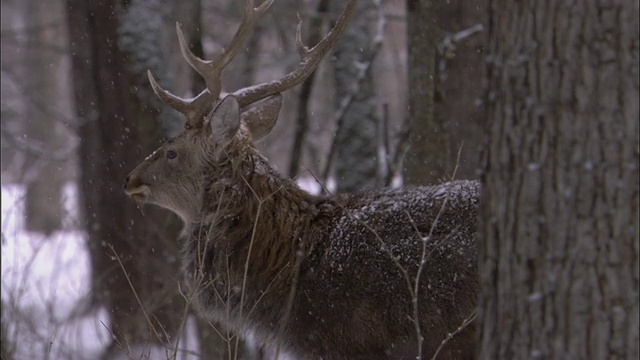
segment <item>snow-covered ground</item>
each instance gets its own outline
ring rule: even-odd
[[[49,237],[24,230],[24,187],[16,185],[2,186],[2,235],[1,256],[3,316],[6,326],[6,331],[16,359],[93,359],[107,345],[110,334],[106,328],[110,322],[104,310],[87,312],[83,303],[88,294],[90,265],[82,231],[72,230],[55,232]],[[74,188],[70,185],[65,188],[66,201],[65,206],[68,214],[77,214]],[[76,219],[73,215],[64,220],[67,228]]]
[[[77,199],[75,187],[71,185],[65,187],[67,217],[63,222],[68,230],[56,232],[47,237],[24,230],[24,187],[16,185],[2,186],[2,240],[1,244],[2,316],[6,325],[6,333],[15,359],[49,359],[53,360],[96,359],[109,343],[111,335],[109,317],[105,309],[92,310],[87,304],[90,285],[90,259],[85,244],[85,233],[73,229],[73,223],[77,221]],[[188,321],[181,348],[197,352],[193,321]],[[136,359],[163,359],[167,357],[164,349],[144,349]],[[196,359],[187,354],[176,359]]]

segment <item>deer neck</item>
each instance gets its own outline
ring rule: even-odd
[[[201,202],[202,206],[196,219],[209,223],[215,222],[219,223],[221,218],[235,218],[239,221],[253,224],[258,217],[281,216],[296,217],[309,210],[316,201],[316,197],[302,190],[296,183],[291,180],[283,178],[253,146],[244,146],[239,148],[237,152],[229,152],[223,162],[212,167],[205,183]]]
[[[209,243],[221,254],[235,254],[231,258],[224,261],[230,272],[240,274],[244,272],[245,261],[251,252],[251,260],[249,273],[258,287],[270,282],[283,267],[291,266],[300,247],[303,229],[307,227],[315,212],[316,197],[307,193],[298,187],[293,181],[282,178],[258,152],[244,150],[242,156],[230,156],[224,168],[212,169],[209,182],[205,187],[201,213],[186,230],[192,234],[201,234],[200,229],[207,229],[208,237],[216,240]],[[280,254],[276,259],[272,254]]]

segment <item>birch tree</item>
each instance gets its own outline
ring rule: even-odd
[[[352,192],[376,186],[377,163],[377,136],[378,116],[376,107],[375,86],[371,72],[361,75],[359,67],[371,60],[372,31],[369,20],[369,10],[372,6],[371,1],[360,1],[357,12],[346,29],[341,40],[336,44],[333,54],[334,76],[336,88],[336,109],[340,106],[347,96],[354,95],[354,99],[343,116],[336,141],[336,159],[335,166],[338,192]],[[330,5],[331,12],[337,16],[343,11],[344,1],[332,1]]]

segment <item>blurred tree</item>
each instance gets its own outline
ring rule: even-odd
[[[67,6],[76,112],[79,122],[81,178],[80,195],[92,264],[92,295],[95,303],[106,307],[111,317],[110,326],[114,335],[114,342],[103,358],[110,358],[121,349],[154,343],[168,344],[175,334],[184,312],[184,301],[178,293],[179,270],[176,245],[176,228],[165,224],[175,223],[175,217],[166,211],[153,207],[141,211],[122,191],[122,184],[127,173],[157,146],[162,133],[158,120],[161,114],[156,110],[157,102],[146,80],[146,69],[152,69],[163,80],[160,34],[157,29],[162,28],[162,1],[99,1],[67,0]]]
[[[445,175],[449,161],[448,148],[447,143],[448,139],[444,131],[443,117],[437,113],[435,104],[437,72],[436,66],[437,60],[437,46],[441,37],[441,30],[436,21],[436,6],[432,0],[407,0],[408,67],[409,109],[409,115],[411,120],[410,147],[406,156],[404,171],[404,182],[410,184],[428,184],[437,183]]]
[[[318,71],[314,71],[300,86],[299,100],[297,108],[296,120],[294,126],[294,132],[291,152],[291,156],[288,167],[288,176],[293,178],[299,175],[301,163],[303,156],[303,145],[305,142],[307,134],[309,130],[309,122],[310,114],[309,105],[312,99],[311,98],[312,91]],[[317,16],[310,19],[310,24],[305,43],[310,46],[319,42],[322,35],[322,16]],[[328,10],[329,0],[319,0],[316,11],[319,14],[325,14]]]
[[[9,18],[3,13],[3,20],[2,45],[3,50],[2,65],[2,147],[7,150],[2,153],[3,183],[7,174],[10,182],[20,182],[26,186],[25,207],[26,219],[25,224],[26,230],[48,234],[61,229],[63,216],[62,197],[64,183],[72,179],[71,166],[75,158],[71,153],[74,141],[69,139],[71,131],[68,121],[70,114],[68,86],[65,80],[68,74],[63,0],[44,2],[27,1],[4,4]]]
[[[376,104],[375,89],[372,73],[367,71],[363,78],[360,73],[363,64],[372,60],[372,27],[369,20],[370,9],[373,4],[369,1],[360,1],[357,10],[345,32],[334,48],[331,58],[334,69],[336,109],[340,107],[342,102],[350,95],[355,95],[352,102],[343,116],[339,130],[334,141],[336,145],[335,168],[337,183],[337,192],[353,192],[376,186],[377,172],[377,139],[378,117]],[[344,11],[345,2],[335,0],[330,3],[331,13],[337,17]]]
[[[451,175],[456,163],[456,154],[464,143],[456,178],[475,178],[477,166],[481,131],[484,125],[482,113],[478,105],[482,83],[484,36],[479,35],[486,22],[486,0],[434,2],[429,0],[407,0],[408,66],[409,70],[409,111],[412,128],[410,135],[410,146],[405,163],[405,182],[411,184],[429,184],[441,182],[444,178]]]
[[[61,101],[56,71],[51,71],[49,67],[60,68],[63,53],[50,50],[60,45],[64,38],[61,33],[61,26],[51,26],[52,14],[57,13],[56,5],[61,2],[42,2],[34,0],[23,1],[26,21],[34,28],[26,32],[27,40],[31,45],[26,47],[23,62],[25,78],[28,85],[24,87],[29,104],[26,108],[27,112],[25,119],[25,133],[29,141],[38,144],[43,148],[60,149],[64,143],[58,127],[60,122],[55,120],[54,110]],[[62,228],[62,203],[63,167],[59,164],[60,160],[52,157],[54,151],[41,153],[36,150],[28,154],[28,163],[32,170],[26,179],[26,190],[25,207],[26,219],[25,226],[27,230],[49,234]]]
[[[639,182],[638,125],[639,68],[638,1],[621,1],[604,3],[555,1],[539,2],[508,2],[491,0],[489,22],[487,118],[492,119],[483,165],[483,195],[479,236],[479,263],[481,287],[479,320],[480,359],[511,359],[530,358],[553,359],[637,359],[639,355],[639,256]]]
[[[476,179],[478,175],[480,151],[486,122],[481,101],[485,66],[484,57],[484,50],[486,39],[484,32],[487,22],[487,8],[488,0],[451,0],[444,2],[440,2],[437,22],[442,30],[442,36],[439,41],[437,63],[436,111],[442,119],[448,147],[447,175],[450,175],[457,160],[456,156],[462,147],[456,177],[462,179]]]

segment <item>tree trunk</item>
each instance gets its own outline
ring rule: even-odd
[[[317,72],[319,71],[315,71],[301,84],[296,113],[296,120],[294,126],[294,132],[290,158],[288,168],[288,177],[293,178],[299,176],[300,168],[304,153],[304,146],[309,128],[311,96]],[[322,38],[322,21],[321,16],[311,18],[308,34],[305,43],[308,46],[314,46],[310,44],[317,44]],[[329,0],[320,0],[315,11],[319,14],[327,13]]]
[[[489,13],[488,116],[493,122],[489,131],[489,144],[484,158],[483,195],[479,236],[479,263],[481,286],[479,321],[481,359],[638,359],[638,334],[638,224],[638,116],[638,1],[619,1],[597,4],[593,1],[506,2],[492,0]]]
[[[378,117],[376,111],[376,99],[372,73],[368,71],[360,82],[359,89],[344,116],[342,127],[336,135],[336,160],[335,167],[338,192],[353,192],[376,186],[377,168],[377,135]],[[336,109],[345,97],[352,93],[354,88],[358,83],[358,63],[369,61],[372,49],[368,48],[372,38],[367,9],[371,6],[369,2],[359,2],[358,8],[349,25],[345,30],[341,39],[335,46],[333,53],[334,76],[336,87]],[[334,1],[330,5],[331,12],[337,16],[344,10],[344,1]]]
[[[60,115],[65,100],[61,79],[58,75],[62,70],[63,52],[59,50],[64,46],[63,25],[51,23],[62,19],[63,8],[61,0],[45,2],[30,0],[22,4],[24,15],[30,29],[24,31],[29,44],[23,54],[24,58],[21,63],[24,68],[23,99],[27,102],[24,123],[26,140],[41,149],[28,153],[28,170],[25,180],[26,188],[25,207],[26,219],[25,226],[27,230],[48,235],[62,228],[62,191],[68,164],[52,155],[66,146],[63,138],[63,120]]]
[[[431,184],[440,182],[446,173],[449,158],[447,143],[447,137],[444,131],[443,119],[435,111],[436,84],[437,74],[436,70],[437,46],[440,39],[440,28],[435,22],[436,6],[430,0],[407,0],[407,11],[409,102],[409,113],[412,129],[410,137],[410,145],[405,162],[404,181],[409,184]]]
[[[150,107],[152,92],[145,79],[145,69],[155,67],[143,65],[145,58],[133,52],[136,48],[161,50],[157,32],[137,33],[144,38],[136,38],[135,30],[119,28],[122,14],[133,10],[133,4],[160,5],[150,2],[129,2],[126,7],[113,1],[89,2],[78,0],[67,0],[67,4],[76,110],[79,121],[81,180],[80,200],[83,209],[92,264],[92,294],[95,304],[106,306],[111,316],[111,327],[116,340],[110,351],[135,345],[168,342],[166,335],[173,337],[184,310],[184,304],[177,292],[177,284],[180,279],[175,240],[175,229],[164,225],[176,220],[169,212],[150,207],[143,212],[121,191],[125,175],[158,145],[157,111]],[[156,13],[138,8],[139,14],[130,17],[138,20],[138,24],[158,28]],[[151,42],[142,47],[141,41]],[[130,50],[123,52],[119,45]],[[150,61],[158,61],[152,55]]]
[[[486,126],[484,107],[479,106],[481,97],[485,64],[484,57],[486,18],[487,0],[450,0],[445,2],[441,2],[437,18],[443,32],[439,44],[448,43],[439,52],[437,68],[438,78],[436,110],[438,117],[442,118],[447,141],[449,158],[446,168],[450,172],[457,165],[456,179],[476,179],[478,174],[482,137],[477,134],[482,134]],[[455,164],[459,150],[460,152],[459,163]],[[461,37],[466,31],[467,37]]]

